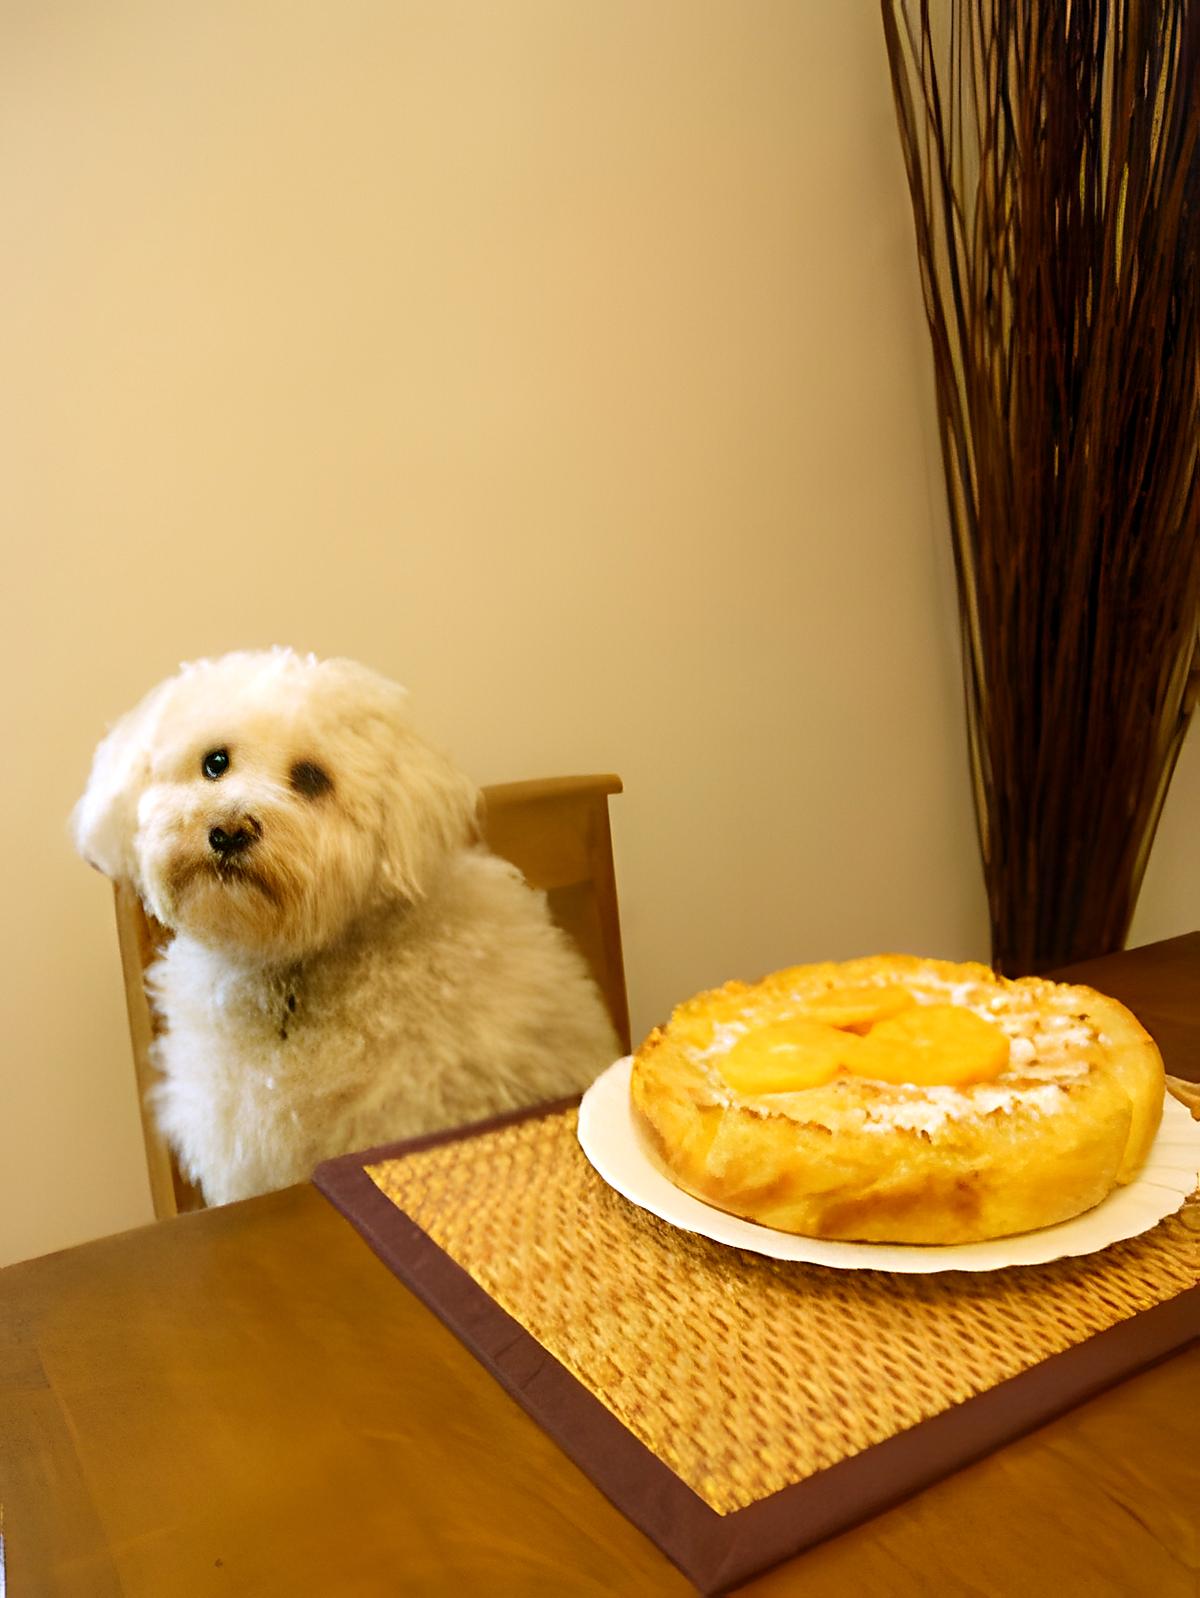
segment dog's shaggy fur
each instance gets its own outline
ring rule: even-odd
[[[306,1179],[318,1160],[578,1091],[620,1052],[607,1013],[576,949],[548,918],[544,898],[478,843],[478,789],[418,734],[407,717],[404,690],[352,661],[305,658],[283,649],[197,662],[154,689],[102,742],[72,823],[80,853],[109,877],[131,881],[150,912],[176,934],[147,979],[166,1028],[155,1049],[163,1077],[154,1108],[163,1131],[209,1203],[222,1203]]]

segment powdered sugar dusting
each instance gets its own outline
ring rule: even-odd
[[[1004,1088],[984,1083],[965,1089],[935,1086],[922,1089],[920,1096],[891,1101],[883,1100],[872,1105],[866,1112],[863,1126],[867,1131],[903,1129],[935,1133],[949,1121],[974,1120],[996,1113],[1007,1114],[1018,1108],[1042,1115],[1053,1113],[1063,1102],[1061,1091],[1056,1081],[1038,1087]]]
[[[705,1061],[723,1056],[730,1051],[736,1041],[747,1034],[751,1028],[749,1022],[723,1022],[714,1024],[712,1040],[704,1049],[691,1049],[688,1052],[694,1060]]]

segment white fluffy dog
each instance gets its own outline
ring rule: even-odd
[[[478,844],[478,789],[409,724],[405,691],[363,666],[276,649],[197,662],[157,687],[102,741],[72,822],[79,851],[105,875],[132,882],[149,911],[176,934],[147,981],[166,1028],[155,1047],[163,1078],[154,1110],[183,1167],[211,1203],[223,1203],[306,1179],[321,1159],[579,1091],[619,1053],[610,1020],[579,954],[517,872]]]

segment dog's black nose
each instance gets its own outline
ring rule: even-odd
[[[209,845],[215,853],[223,858],[244,851],[254,840],[254,833],[245,826],[240,826],[231,833],[218,826],[211,829],[208,836]]]

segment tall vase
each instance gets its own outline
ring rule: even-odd
[[[1200,602],[1200,5],[1194,0],[942,0],[882,0],[883,25],[911,198],[935,378],[956,572],[972,783],[991,926],[993,964],[1009,975],[1048,969],[1124,946],[1161,810],[1197,697]]]

